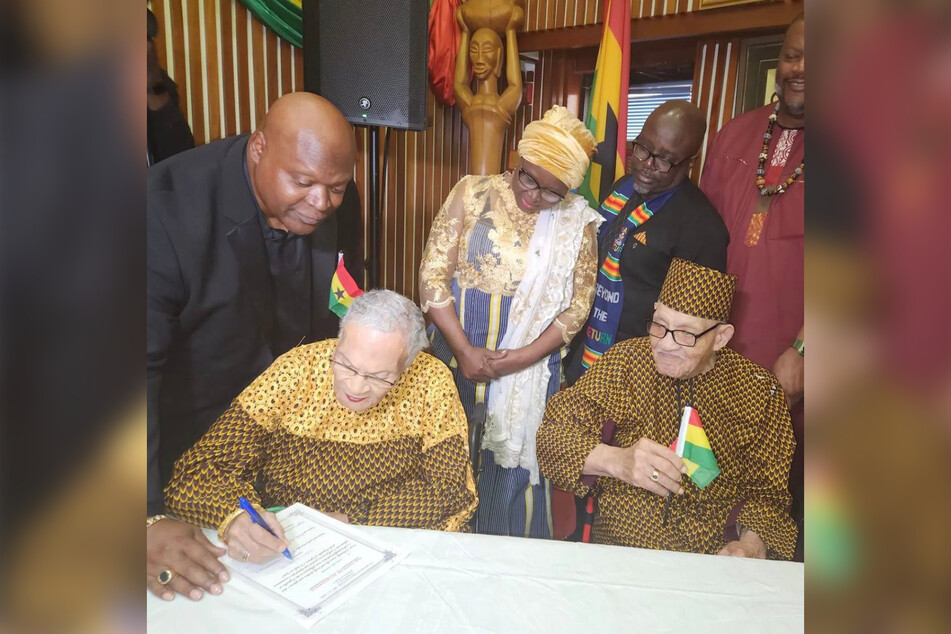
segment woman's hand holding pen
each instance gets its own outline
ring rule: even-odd
[[[259,514],[278,537],[272,535],[262,527],[255,524],[247,513],[241,513],[229,524],[224,534],[224,539],[227,546],[229,556],[238,561],[247,561],[260,564],[280,555],[289,545],[285,536],[283,528],[273,513],[265,511]]]

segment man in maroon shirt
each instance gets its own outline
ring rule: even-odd
[[[733,314],[737,334],[730,345],[740,354],[774,372],[788,396],[799,446],[793,467],[792,494],[802,502],[795,489],[801,490],[801,459],[804,350],[803,318],[804,302],[804,130],[805,108],[804,17],[798,16],[787,29],[776,73],[776,102],[736,117],[717,134],[705,164],[700,187],[722,216],[731,236],[727,253],[727,272],[739,277]]]

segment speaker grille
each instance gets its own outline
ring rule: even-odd
[[[421,0],[319,0],[317,12],[318,17],[319,93],[336,105],[352,123],[416,130],[425,130],[426,120],[428,1]],[[309,41],[305,46],[305,57],[311,49]]]

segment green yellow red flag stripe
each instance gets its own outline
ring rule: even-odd
[[[606,0],[602,36],[585,123],[599,144],[598,150],[580,189],[580,193],[585,196],[592,207],[597,208],[603,196],[611,191],[611,185],[624,174],[624,156],[626,149],[627,98],[629,85],[630,61],[630,0]]]
[[[244,5],[262,22],[284,40],[297,47],[302,47],[302,0],[240,0]]]
[[[690,406],[685,406],[677,439],[672,443],[670,448],[682,458],[687,468],[687,474],[698,487],[702,489],[712,482],[720,473],[715,456],[703,427],[699,414],[696,409]]]
[[[364,293],[357,284],[345,267],[343,254],[339,252],[337,266],[331,281],[331,286],[329,300],[329,309],[336,314],[339,318],[343,318],[352,302],[354,298],[358,297]]]

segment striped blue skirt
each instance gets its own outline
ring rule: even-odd
[[[476,531],[485,534],[547,538],[552,536],[551,490],[549,482],[543,476],[538,485],[530,486],[528,470],[519,467],[511,469],[496,465],[492,451],[483,449],[477,475],[479,503],[476,515]],[[451,283],[457,315],[472,345],[495,350],[504,336],[513,297],[486,293],[476,289],[460,290],[455,278]],[[452,371],[467,417],[472,418],[476,403],[484,403],[492,382],[478,383],[467,380],[460,371],[447,342],[435,327],[431,325],[429,333],[432,345],[430,352],[449,366]],[[546,399],[558,391],[563,350],[550,355],[549,366],[551,372]]]

